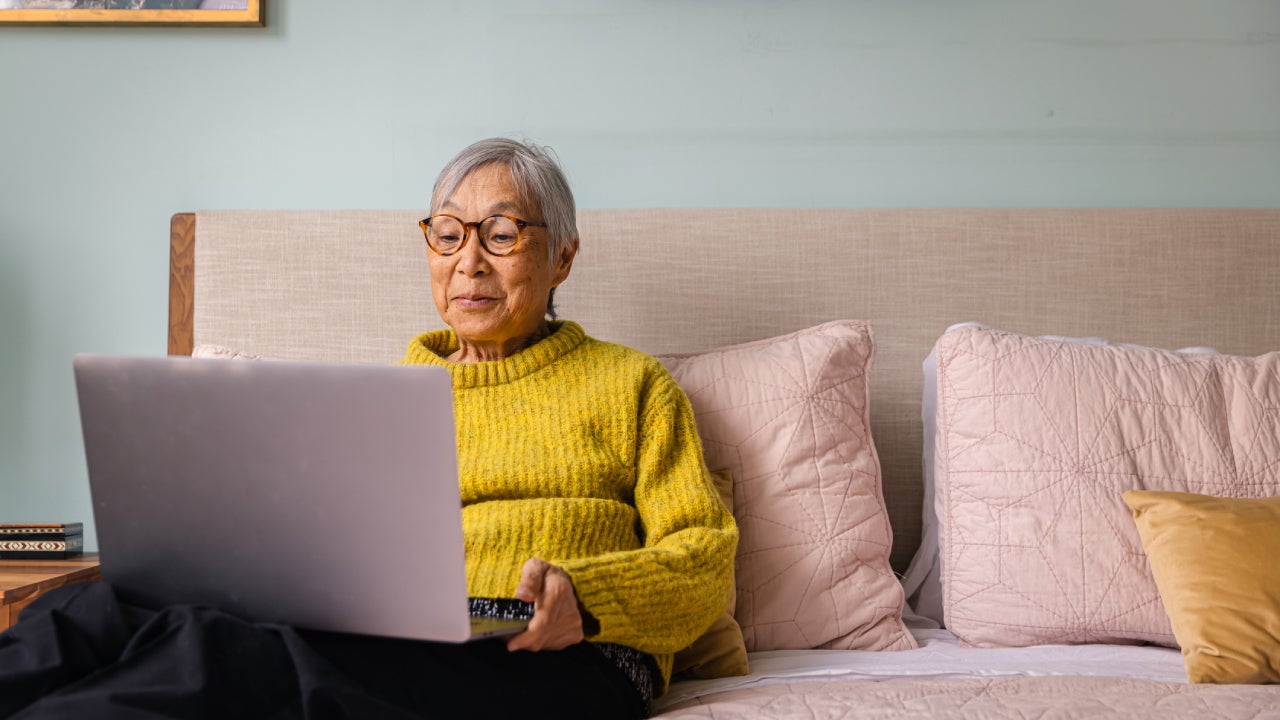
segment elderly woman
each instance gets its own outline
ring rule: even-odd
[[[450,329],[421,335],[410,344],[404,363],[441,365],[450,371],[453,382],[470,595],[481,597],[518,597],[536,608],[528,630],[507,642],[508,650],[560,651],[580,645],[629,679],[641,707],[646,707],[651,693],[666,690],[674,652],[689,644],[725,608],[737,531],[710,484],[689,402],[657,360],[625,347],[593,340],[576,323],[551,321],[553,290],[568,278],[578,247],[573,196],[557,164],[539,147],[496,138],[467,147],[445,167],[434,188],[430,217],[423,219],[435,306]]]
[[[435,184],[429,217],[422,221],[436,309],[450,329],[421,335],[411,342],[403,363],[444,366],[452,376],[469,589],[475,614],[533,613],[526,630],[509,638],[456,645],[314,632],[245,622],[206,608],[172,607],[158,612],[123,605],[101,582],[76,584],[44,595],[0,641],[0,717],[197,717],[332,718],[489,717],[622,718],[647,716],[651,698],[667,689],[675,652],[689,645],[724,610],[738,531],[711,484],[688,400],[657,360],[631,349],[591,339],[577,323],[553,320],[552,291],[568,278],[578,247],[573,196],[559,167],[543,148],[494,138],[469,146],[448,164]]]

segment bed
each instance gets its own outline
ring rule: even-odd
[[[659,355],[694,403],[709,465],[731,479],[732,508],[741,528],[732,634],[749,664],[747,675],[687,672],[654,707],[660,718],[977,717],[1280,717],[1280,689],[1259,683],[1280,673],[1278,587],[1246,557],[1243,573],[1262,583],[1222,581],[1249,601],[1203,597],[1203,578],[1229,569],[1220,552],[1195,559],[1205,533],[1183,528],[1182,492],[1237,503],[1194,510],[1262,544],[1278,526],[1267,499],[1280,495],[1280,356],[1280,308],[1280,209],[626,209],[580,211],[581,252],[556,300],[561,316],[579,321],[590,334]],[[250,211],[180,213],[171,220],[169,351],[341,361],[393,362],[416,333],[440,326],[430,300],[418,210]],[[1238,620],[1231,649],[1206,614]]]

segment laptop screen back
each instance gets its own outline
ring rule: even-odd
[[[411,638],[460,641],[470,634],[450,377],[440,368],[269,361],[263,362],[81,355],[74,362],[103,576],[128,600],[152,607],[185,602],[209,605],[254,621],[280,622],[307,628]]]

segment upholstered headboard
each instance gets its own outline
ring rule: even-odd
[[[873,323],[878,349],[871,390],[872,423],[895,540],[893,566],[903,571],[919,541],[921,518],[921,363],[946,326],[968,319],[1029,334],[1086,335],[1169,348],[1206,344],[1228,354],[1253,354],[1280,348],[1280,210],[1120,209],[814,210],[642,209],[580,211],[581,249],[570,278],[556,294],[560,316],[579,321],[592,335],[655,353],[698,350],[781,334],[836,318],[858,318]],[[430,299],[425,247],[417,224],[421,211],[221,211],[174,215],[171,228],[170,353],[189,353],[194,344],[214,343],[272,357],[389,362],[399,359],[411,335],[441,326]]]

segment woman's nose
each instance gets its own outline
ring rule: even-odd
[[[479,228],[466,228],[468,234],[463,245],[457,252],[457,266],[458,271],[470,276],[486,273],[489,268],[488,259],[479,240]]]

